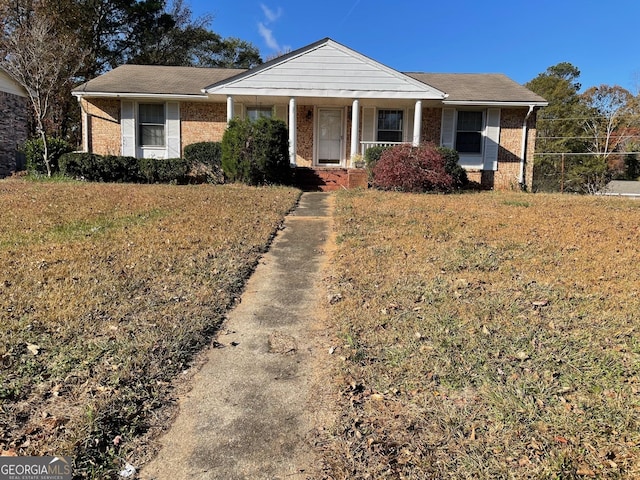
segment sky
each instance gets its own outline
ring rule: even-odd
[[[209,28],[223,37],[236,37],[250,42],[258,48],[263,59],[272,58],[275,54],[297,49],[328,37],[377,61],[402,72],[456,73],[502,73],[519,83],[525,83],[559,62],[570,62],[582,72],[579,81],[583,89],[603,84],[619,85],[637,94],[640,88],[640,0],[461,0],[455,1],[411,0],[329,0],[318,1],[300,0],[184,0],[192,9],[194,17],[213,16]]]

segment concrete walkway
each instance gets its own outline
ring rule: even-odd
[[[322,283],[322,272],[331,230],[330,193],[304,193],[297,208],[285,220],[284,228],[277,236],[250,279],[240,303],[230,314],[202,369],[192,379],[193,389],[179,401],[180,413],[165,435],[160,440],[162,447],[157,457],[140,471],[142,479],[172,480],[225,479],[301,479],[306,477],[314,461],[308,439],[321,414],[320,401],[312,386],[326,350],[323,344],[322,313],[318,303],[327,299]]]

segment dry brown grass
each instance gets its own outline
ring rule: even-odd
[[[495,193],[440,196],[367,192],[343,192],[337,197],[336,222],[338,248],[329,287],[336,302],[330,307],[340,338],[335,370],[341,386],[342,417],[326,447],[326,476],[338,478],[640,478],[640,201],[601,198]]]
[[[0,238],[0,449],[22,455],[73,455],[76,459],[76,475],[102,479],[114,473],[131,452],[131,440],[153,425],[155,409],[170,399],[171,379],[188,367],[193,355],[207,343],[243,287],[243,283],[290,208],[294,205],[300,192],[294,189],[197,186],[192,187],[2,181],[0,187],[2,214]]]

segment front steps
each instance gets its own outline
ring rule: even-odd
[[[313,168],[307,167],[296,167],[294,171],[294,184],[299,188],[305,191],[333,191],[341,189],[363,188],[367,188],[368,181],[366,170],[335,167],[317,167]]]

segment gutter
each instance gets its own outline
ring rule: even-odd
[[[519,174],[519,178],[518,182],[522,189],[524,190],[525,163],[527,150],[526,152],[527,132],[527,123],[530,116],[534,110],[536,104],[530,104],[529,109],[523,121],[522,134],[522,142],[520,168]]]

